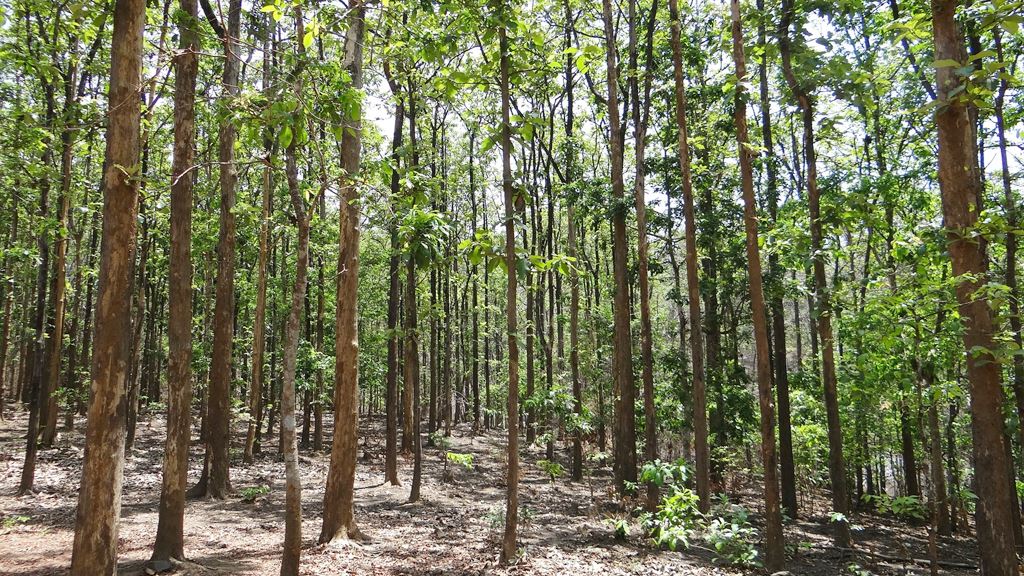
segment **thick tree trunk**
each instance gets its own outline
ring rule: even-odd
[[[358,439],[358,310],[357,301],[359,250],[359,192],[355,181],[360,167],[361,131],[361,117],[347,117],[341,144],[341,161],[345,174],[341,183],[342,199],[341,203],[336,316],[336,354],[334,408],[334,435],[332,443],[331,460],[324,500],[324,519],[319,541],[324,544],[339,537],[362,538],[355,522],[353,509],[356,455]],[[354,0],[349,7],[349,24],[345,44],[345,64],[354,89],[361,89],[363,84],[362,55],[366,7],[361,0]]]
[[[687,137],[686,112],[686,98],[682,57],[681,24],[677,0],[669,0],[675,87],[675,111],[678,130],[678,154],[682,177],[682,192],[684,208],[686,255],[686,270],[691,331],[690,344],[693,375],[693,415],[696,485],[701,510],[705,512],[710,509],[710,470],[704,364],[704,343],[701,329],[700,290],[697,269],[697,257],[696,234],[689,148]]]
[[[984,239],[975,232],[983,192],[976,150],[975,127],[971,120],[966,100],[957,94],[963,88],[962,79],[954,67],[937,67],[936,84],[939,106],[935,115],[938,138],[938,173],[944,217],[954,275],[958,277],[957,292],[960,313],[965,325],[963,336],[971,398],[971,414],[974,465],[978,497],[977,524],[982,574],[1013,574],[1016,569],[1013,522],[1014,513],[1007,477],[1011,473],[1004,446],[1000,365],[992,356],[995,328],[988,299],[976,293],[985,284],[987,276]],[[962,34],[956,22],[956,0],[932,0],[932,11],[936,60],[967,61]]]
[[[139,98],[145,6],[144,0],[117,0],[114,9],[114,26],[111,57],[108,122],[102,241],[92,371],[92,399],[89,407],[83,468],[77,509],[71,567],[73,576],[113,575],[117,569],[118,520],[120,515],[125,417],[123,403],[127,377],[129,314],[132,264],[136,239],[136,219],[138,207],[138,180],[124,172],[124,167],[138,166],[140,117]]]
[[[749,288],[756,355],[756,368],[759,396],[762,463],[764,471],[764,497],[766,530],[765,567],[769,573],[781,570],[785,562],[785,552],[780,504],[774,426],[774,409],[772,399],[772,369],[759,247],[757,217],[753,178],[753,152],[749,141],[743,83],[747,78],[739,0],[731,0],[731,28],[734,60],[737,80],[734,104],[734,120],[736,128],[744,210],[744,221]]]
[[[168,358],[168,399],[167,432],[163,462],[163,475],[157,532],[152,557],[155,561],[184,558],[184,513],[189,451],[192,391],[192,272],[191,249],[193,193],[193,179],[191,173],[194,161],[195,121],[195,92],[198,63],[199,36],[196,27],[198,12],[197,0],[179,0],[181,10],[186,16],[179,21],[179,50],[174,57],[175,73],[174,102],[174,155],[172,164],[169,281]]]
[[[618,394],[615,399],[615,440],[614,449],[615,487],[620,495],[626,492],[626,482],[635,482],[637,478],[635,412],[635,386],[632,362],[632,341],[630,325],[630,312],[628,254],[628,244],[625,209],[620,207],[612,216],[612,240],[614,289],[613,323],[614,329],[613,377]],[[623,166],[623,130],[620,119],[618,88],[617,48],[615,40],[614,19],[611,0],[602,0],[603,12],[608,90],[607,107],[610,133],[611,179],[613,197],[620,202],[624,197]]]

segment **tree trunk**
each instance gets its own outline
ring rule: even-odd
[[[682,192],[684,209],[686,252],[686,270],[691,331],[690,344],[693,375],[693,415],[696,485],[701,511],[706,512],[710,509],[710,458],[709,453],[704,365],[704,343],[701,329],[700,290],[697,269],[697,251],[691,171],[686,120],[686,98],[683,71],[680,17],[676,0],[669,0],[674,71],[676,120],[678,127],[678,148],[679,162],[682,174]]]
[[[185,17],[179,20],[179,50],[174,57],[175,75],[174,100],[174,149],[171,186],[170,261],[168,339],[168,396],[167,433],[164,451],[162,485],[157,532],[151,560],[184,559],[184,513],[189,451],[192,391],[192,299],[191,222],[193,202],[193,178],[190,172],[193,168],[195,136],[195,91],[198,68],[199,35],[196,27],[198,12],[197,0],[178,0]]]
[[[636,461],[635,398],[635,385],[632,366],[632,341],[630,325],[630,312],[628,256],[628,243],[624,208],[619,208],[612,216],[613,237],[612,238],[614,290],[613,322],[614,330],[613,377],[618,394],[615,400],[616,437],[614,447],[615,475],[615,488],[621,496],[626,492],[626,482],[635,482],[637,478]],[[611,174],[612,193],[617,202],[624,198],[623,166],[623,147],[624,133],[620,119],[618,92],[617,48],[615,40],[614,19],[611,0],[602,0],[603,12],[608,88],[607,104],[610,134]]]
[[[971,416],[974,462],[978,497],[977,524],[982,574],[1012,574],[1016,569],[1012,507],[1007,478],[1010,472],[1003,444],[1002,392],[1000,366],[990,351],[995,348],[993,317],[987,298],[976,293],[985,284],[987,276],[984,239],[973,228],[978,219],[982,194],[974,125],[971,121],[966,100],[957,94],[963,88],[962,79],[953,67],[938,67],[935,72],[939,106],[935,115],[938,138],[938,176],[942,198],[943,214],[954,275],[958,277],[957,294],[960,314],[965,324],[963,335],[971,397]],[[957,2],[953,0],[932,0],[935,60],[967,61],[963,38],[955,19]]]
[[[786,515],[794,519],[799,517],[796,487],[788,377],[786,331],[783,300],[783,288],[784,268],[778,261],[778,256],[773,250],[768,257],[769,303],[771,314],[772,351],[774,355],[774,380],[777,398],[782,505]],[[764,17],[758,23],[758,42],[762,49],[762,62],[759,70],[762,144],[764,150],[767,204],[772,227],[776,224],[779,198],[776,158],[773,147],[772,126],[768,79],[768,53]],[[764,0],[757,0],[758,11],[764,11]]]
[[[205,494],[216,499],[225,499],[232,491],[230,480],[230,426],[231,412],[230,399],[233,333],[236,226],[234,210],[238,175],[234,155],[236,129],[230,116],[224,116],[218,127],[219,136],[218,149],[220,201],[219,232],[217,248],[217,262],[216,299],[214,307],[213,342],[208,393],[207,442],[210,464],[210,470]],[[230,0],[227,16],[227,30],[221,29],[211,11],[206,14],[223,43],[224,61],[222,75],[222,104],[229,108],[239,93],[240,45],[238,41],[240,28],[241,0]]]
[[[336,317],[336,356],[334,406],[334,435],[332,443],[331,460],[324,500],[324,517],[319,542],[326,543],[340,537],[362,538],[355,522],[353,506],[356,457],[358,438],[358,312],[357,301],[359,250],[359,192],[356,186],[356,178],[360,168],[361,120],[360,116],[348,116],[341,144],[341,160],[345,175],[341,184],[342,198],[340,213],[340,227]],[[349,26],[345,43],[345,62],[354,89],[361,89],[363,82],[362,54],[366,6],[361,0],[354,0],[349,7]]]
[[[832,507],[834,512],[844,515],[843,519],[834,521],[836,546],[849,547],[850,541],[849,521],[845,517],[848,511],[848,504],[837,388],[831,319],[832,312],[822,253],[823,236],[820,212],[820,202],[814,146],[814,112],[811,97],[796,78],[792,70],[790,49],[789,30],[793,15],[792,0],[783,0],[783,14],[779,29],[779,41],[786,81],[800,108],[803,124],[804,153],[807,173],[806,177],[807,193],[810,217],[812,265],[816,298],[817,326],[821,348],[821,361],[829,445],[829,471],[832,493]]]
[[[264,138],[267,165],[263,167],[262,184],[261,215],[258,235],[257,280],[252,340],[251,375],[248,406],[249,418],[242,462],[249,464],[253,463],[255,455],[259,448],[258,441],[263,389],[265,378],[264,369],[266,312],[268,245],[269,223],[271,213],[273,144],[269,132]],[[263,69],[263,78],[265,85],[270,82],[272,62],[273,58],[270,49],[270,39],[276,27],[272,18],[268,16],[267,21],[268,28],[263,43],[264,56]]]
[[[508,355],[507,431],[506,501],[505,522],[500,559],[502,563],[509,563],[517,557],[519,457],[519,408],[518,404],[519,378],[518,322],[517,305],[517,268],[515,246],[515,214],[520,211],[524,198],[514,196],[511,162],[512,145],[510,111],[510,50],[505,21],[507,6],[503,0],[498,4],[499,70],[499,82],[502,120],[500,137],[502,161],[502,189],[504,197],[505,235],[505,263],[507,271],[506,304],[506,320]]]
[[[300,336],[300,324],[304,304],[308,302],[306,295],[309,261],[310,213],[300,189],[297,160],[299,139],[293,136],[286,150],[286,175],[297,231],[296,268],[289,313],[285,329],[283,356],[282,416],[283,450],[286,471],[285,530],[280,576],[298,576],[302,541],[301,480],[299,466],[296,432],[296,392],[295,388],[297,356]],[[295,23],[295,48],[297,60],[301,62],[305,56],[304,42],[305,30],[301,5],[293,8]],[[294,96],[299,102],[302,98],[301,72],[296,72],[293,81]],[[301,128],[297,126],[292,130],[296,132]],[[300,123],[303,116],[298,116]]]
[[[739,0],[731,0],[731,27],[734,60],[737,80],[736,84],[734,118],[736,130],[744,207],[744,221],[749,288],[756,354],[756,368],[759,396],[762,463],[764,471],[764,495],[766,530],[766,556],[765,567],[769,573],[781,570],[785,562],[785,552],[780,504],[774,426],[774,409],[772,401],[772,372],[758,238],[758,231],[752,162],[753,151],[749,141],[743,83],[747,78]]]
[[[390,249],[389,262],[389,286],[387,320],[388,338],[385,417],[386,422],[385,481],[394,486],[400,485],[397,473],[398,383],[399,343],[397,329],[401,294],[399,272],[400,265],[399,244],[396,216],[392,216],[389,226]],[[396,99],[391,161],[392,169],[390,185],[392,207],[397,213],[397,205],[401,192],[401,174],[399,169],[403,142],[403,126],[405,113],[400,84],[392,79],[389,72],[388,79],[393,95]]]
[[[72,576],[113,575],[117,569],[118,520],[120,515],[125,417],[123,404],[127,373],[132,263],[135,249],[139,182],[123,170],[138,165],[140,116],[139,99],[145,7],[143,0],[117,0],[114,9],[114,28],[112,37],[107,140],[102,242],[92,370],[92,396],[87,420],[85,452],[76,518],[71,567]]]

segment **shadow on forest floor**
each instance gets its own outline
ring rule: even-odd
[[[412,468],[411,456],[399,456],[400,487],[383,483],[383,422],[378,418],[363,418],[356,483],[356,519],[369,542],[317,546],[329,454],[303,451],[301,461],[303,488],[303,574],[430,575],[450,574],[611,575],[725,575],[745,572],[716,565],[712,551],[698,547],[681,552],[657,550],[636,533],[626,542],[615,541],[608,518],[618,514],[607,469],[598,470],[577,484],[560,479],[553,482],[535,463],[544,457],[543,446],[525,446],[521,460],[520,501],[528,519],[520,529],[521,559],[511,567],[496,566],[505,506],[504,439],[500,431],[474,435],[468,426],[457,426],[449,450],[473,455],[473,469],[450,464],[450,481],[443,482],[443,452],[424,443],[422,501],[407,504]],[[62,433],[55,448],[39,451],[35,494],[15,496],[24,456],[26,413],[17,410],[0,425],[0,575],[36,576],[65,574],[69,565],[83,443],[82,428]],[[189,499],[186,510],[186,552],[189,557],[178,574],[277,575],[283,534],[284,466],[276,452],[276,434],[263,440],[263,452],[252,465],[243,465],[234,448],[231,478],[236,495],[226,500]],[[820,514],[786,526],[787,540],[795,552],[788,567],[793,575],[834,575],[847,573],[853,563],[875,574],[926,574],[927,566],[884,559],[871,553],[900,558],[927,558],[927,531],[869,515],[856,516],[854,538],[866,553],[846,554],[831,547],[821,494]],[[162,464],[164,417],[152,414],[140,422],[136,446],[126,461],[122,516],[119,531],[119,575],[139,575],[149,555],[156,527]],[[957,563],[974,564],[976,555],[974,540],[958,537],[941,542],[941,557]],[[742,484],[729,495],[750,508],[755,526],[760,523],[759,485]],[[194,437],[189,470],[190,485],[199,478],[203,451]],[[267,492],[247,501],[240,496],[245,488],[266,487]],[[556,460],[568,465],[568,446],[561,446]],[[234,429],[236,444],[245,434],[240,425]],[[942,574],[971,574],[969,570],[943,570]],[[324,446],[330,447],[328,426]]]

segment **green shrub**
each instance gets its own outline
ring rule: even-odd
[[[268,494],[270,490],[268,486],[264,485],[259,486],[255,486],[242,488],[240,491],[240,495],[243,501],[251,503],[261,496]]]
[[[691,539],[701,528],[703,521],[703,516],[700,512],[698,506],[699,499],[693,491],[684,487],[675,489],[673,493],[663,499],[654,513],[643,513],[640,518],[641,525],[647,535],[651,537],[657,546],[664,546],[672,550],[688,547]]]
[[[536,461],[536,465],[549,476],[552,483],[554,483],[556,479],[561,477],[565,474],[565,470],[563,466],[557,462],[544,459]]]

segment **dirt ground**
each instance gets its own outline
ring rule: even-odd
[[[301,458],[303,490],[303,575],[603,575],[725,575],[755,573],[718,565],[713,552],[700,546],[677,552],[655,549],[635,525],[627,542],[615,541],[609,519],[621,515],[612,497],[609,470],[596,470],[582,483],[571,483],[563,478],[553,483],[534,463],[544,457],[541,446],[524,449],[520,497],[530,519],[520,530],[521,559],[507,568],[497,564],[504,505],[504,446],[500,431],[473,436],[468,428],[457,428],[451,440],[451,451],[473,454],[473,469],[453,468],[450,481],[444,481],[442,452],[436,448],[424,448],[423,502],[406,504],[412,469],[411,457],[399,459],[401,487],[383,484],[382,421],[364,418],[356,485],[356,518],[369,541],[325,547],[317,545],[329,454],[303,451]],[[61,434],[55,449],[39,451],[34,495],[15,496],[24,456],[25,413],[11,411],[0,427],[0,575],[37,576],[68,573],[83,446],[83,428]],[[178,574],[277,575],[284,530],[284,466],[271,445],[254,465],[242,466],[239,442],[245,432],[235,429],[231,478],[237,496],[226,501],[192,500],[186,505],[186,561]],[[853,520],[857,552],[849,553],[832,547],[823,514],[786,525],[786,537],[792,553],[787,567],[792,575],[857,575],[851,565],[876,575],[928,574],[928,566],[894,558],[927,559],[927,533],[923,527],[908,527],[889,519],[861,515]],[[118,550],[121,575],[138,575],[149,556],[157,522],[164,421],[160,415],[140,421],[137,444],[126,461]],[[976,565],[975,541],[960,537],[941,541],[941,559],[957,564]],[[753,511],[755,526],[761,521],[756,486],[732,495]],[[190,483],[197,480],[202,463],[201,448],[194,442],[189,475]],[[974,574],[976,570],[943,568],[942,574]],[[267,491],[253,498],[254,488],[265,487]],[[560,452],[559,461],[568,462],[567,452]]]

